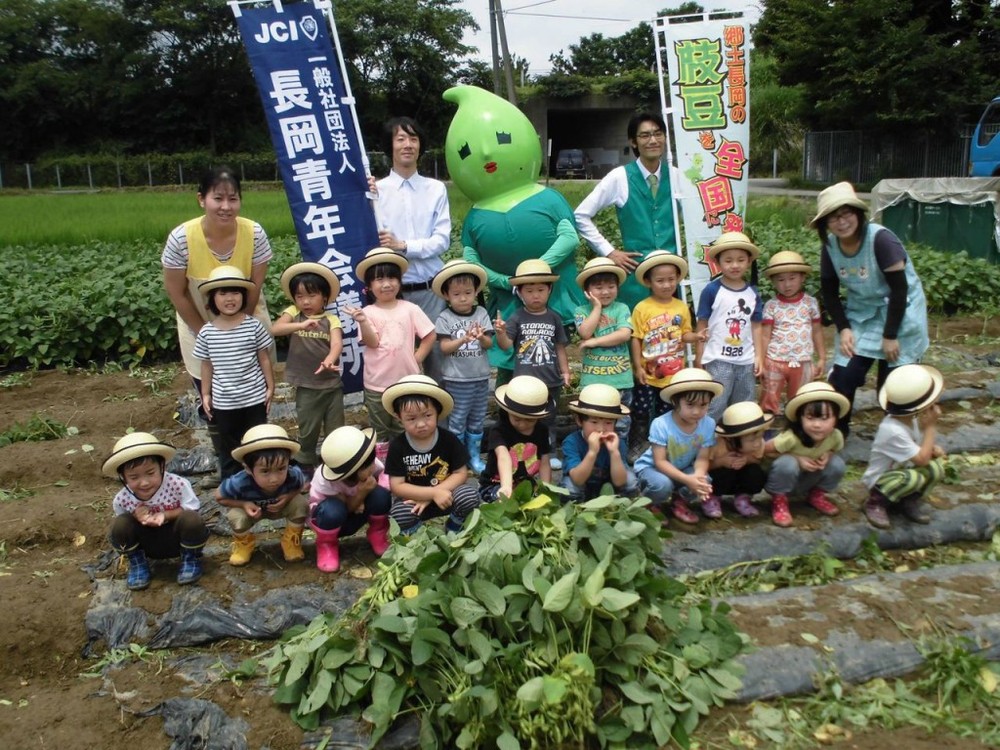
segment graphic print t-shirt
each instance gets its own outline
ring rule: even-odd
[[[541,464],[541,456],[549,452],[549,431],[541,421],[537,422],[530,436],[523,435],[505,420],[500,420],[490,431],[488,441],[488,458],[485,470],[480,479],[481,485],[498,484],[500,480],[498,473],[498,460],[495,450],[499,447],[506,448],[510,454],[513,470],[513,486],[526,479],[536,479],[539,475]]]
[[[386,463],[386,472],[389,477],[403,477],[406,482],[423,487],[435,487],[449,476],[467,465],[469,460],[468,450],[455,435],[446,429],[438,427],[438,439],[428,451],[418,451],[413,448],[405,432],[390,442]]]
[[[565,329],[559,316],[549,309],[536,315],[521,308],[507,320],[507,332],[513,343],[514,375],[532,375],[543,381],[548,387],[559,386],[563,381],[556,353],[556,345],[566,345],[568,340]]]

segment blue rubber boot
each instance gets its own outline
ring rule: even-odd
[[[177,584],[184,585],[193,583],[201,578],[203,572],[201,559],[202,553],[202,546],[194,547],[189,547],[181,546],[181,561],[177,579]]]
[[[128,590],[141,590],[145,589],[150,585],[151,579],[151,571],[144,551],[137,545],[130,549],[121,551],[126,555],[128,563],[128,572],[126,582]]]
[[[481,456],[481,444],[484,433],[466,433],[465,440],[470,456],[469,466],[472,471],[477,474],[483,473],[486,469],[486,465]]]

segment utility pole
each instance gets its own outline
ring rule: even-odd
[[[500,66],[497,32],[497,25],[495,4],[495,0],[489,0],[490,33],[491,39],[492,63],[494,94],[500,97],[501,93]]]
[[[501,0],[493,0],[495,7],[495,16],[503,58],[504,76],[507,89],[507,95],[508,101],[516,106],[517,100],[513,77],[513,71],[507,41],[501,3]]]

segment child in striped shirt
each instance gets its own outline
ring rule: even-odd
[[[201,394],[203,409],[210,424],[218,428],[218,438],[215,445],[223,479],[237,473],[243,467],[232,456],[232,451],[240,446],[243,436],[250,428],[267,422],[267,413],[274,390],[274,377],[269,352],[273,342],[270,332],[255,318],[246,314],[247,292],[254,284],[233,266],[222,265],[213,270],[208,280],[199,285],[199,290],[206,295],[209,308],[215,317],[199,330],[193,353],[201,362]]]

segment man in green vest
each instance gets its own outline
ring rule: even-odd
[[[608,257],[630,274],[620,288],[618,298],[631,309],[648,295],[648,289],[639,284],[632,272],[651,250],[661,249],[676,253],[676,238],[668,168],[661,163],[665,149],[666,127],[662,116],[644,111],[632,117],[628,125],[627,136],[637,160],[612,170],[579,205],[575,212],[578,232],[590,245],[597,255]],[[592,218],[609,205],[615,205],[622,237],[623,249],[616,249],[598,230]]]

